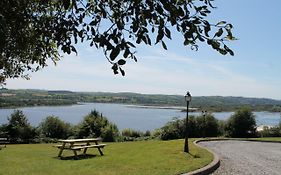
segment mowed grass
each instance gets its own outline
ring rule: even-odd
[[[268,141],[280,141],[281,143],[281,137],[265,137],[261,138],[250,138],[250,140],[255,140]]]
[[[174,140],[172,141],[144,141],[134,142],[112,143],[108,143],[104,150],[104,156],[100,156],[97,149],[89,149],[87,153],[93,156],[81,157],[77,160],[73,159],[73,152],[67,150],[63,152],[63,155],[68,157],[62,160],[58,158],[57,159],[58,149],[51,146],[53,144],[34,144],[12,145],[7,145],[7,148],[0,150],[0,174],[11,175],[57,175],[55,174],[74,175],[82,174],[87,175],[149,175],[173,175],[191,171],[204,166],[211,162],[213,158],[212,154],[203,149],[196,147],[190,140],[190,154],[184,153],[183,148],[184,140]]]

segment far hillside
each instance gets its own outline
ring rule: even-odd
[[[180,106],[184,107],[186,103],[183,96],[177,95],[146,94],[132,93],[120,93],[98,92],[78,92],[54,90],[38,90],[34,89],[20,90],[4,89],[4,88],[0,90],[0,108],[5,108],[31,106],[54,105],[70,105],[77,104],[80,102],[115,103],[129,104],[151,106]],[[277,100],[264,98],[253,98],[237,97],[207,96],[197,96],[192,98],[192,102],[189,104],[193,108],[197,108],[199,112],[200,110],[215,111],[233,111],[243,106],[247,106],[256,111],[262,111],[281,112],[281,100]]]

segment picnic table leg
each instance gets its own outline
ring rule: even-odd
[[[58,157],[61,157],[63,151],[66,143],[63,143],[61,147],[59,152]]]
[[[97,148],[101,156],[103,156],[104,155],[100,147]],[[98,141],[96,141],[95,144],[98,145]]]
[[[88,148],[84,148],[83,154],[86,154]],[[86,146],[89,146],[90,144],[90,142],[87,142]]]
[[[77,152],[76,150],[73,150],[75,157],[75,159],[78,159]]]
[[[98,148],[98,150],[101,156],[103,156],[103,152],[102,152],[101,148]]]

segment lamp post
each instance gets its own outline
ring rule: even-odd
[[[189,104],[190,102],[192,97],[191,96],[191,95],[188,91],[185,96],[185,100],[187,105],[186,114],[185,129],[185,139],[184,152],[189,153],[188,138],[188,120]]]
[[[203,128],[204,126],[203,131],[203,138],[207,137],[206,136],[206,117],[207,111],[202,111],[203,119],[204,120],[203,123],[204,121]]]

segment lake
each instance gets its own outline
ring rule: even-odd
[[[22,110],[27,117],[29,122],[34,126],[38,126],[41,121],[48,116],[52,115],[57,116],[61,119],[65,121],[73,124],[77,124],[82,121],[83,117],[89,113],[90,111],[95,109],[100,112],[110,120],[116,124],[120,130],[127,128],[131,128],[142,131],[151,130],[162,127],[166,123],[174,117],[184,118],[186,114],[176,109],[163,109],[141,108],[134,107],[121,104],[92,103],[84,103],[79,105],[63,106],[48,106],[32,107],[16,108]],[[258,125],[269,125],[273,126],[278,124],[280,119],[280,113],[260,112],[253,112],[257,116],[256,120]],[[0,125],[8,122],[7,118],[15,109],[0,109]],[[221,120],[225,120],[230,117],[233,112],[217,112],[213,113],[216,118]],[[190,112],[190,115],[200,115],[200,112]]]

